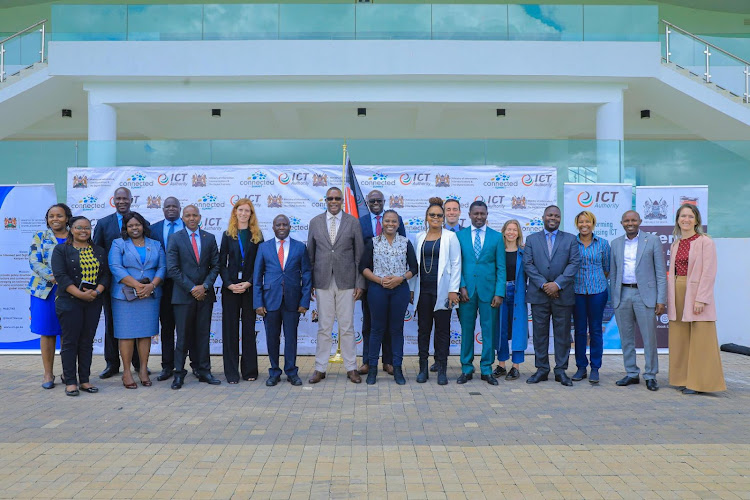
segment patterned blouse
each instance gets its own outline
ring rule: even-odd
[[[574,288],[574,293],[589,295],[601,293],[607,290],[607,281],[605,273],[609,273],[610,267],[610,259],[611,249],[608,241],[593,234],[592,242],[586,247],[581,241],[579,236],[576,237],[579,246],[579,250],[581,257],[581,264],[575,279]]]
[[[392,244],[382,235],[372,239],[371,243],[368,243],[363,257],[360,263],[360,271],[370,269],[376,277],[397,276],[403,276],[406,272],[411,271],[412,275],[416,275],[418,271],[418,267],[414,250],[411,243],[407,238],[400,235],[396,235]]]
[[[675,258],[675,276],[687,276],[689,255],[691,243],[701,235],[697,233],[689,238],[680,240]]]
[[[87,282],[96,283],[99,271],[100,264],[98,260],[95,256],[91,247],[88,246],[83,248],[78,248],[82,273],[82,279]]]
[[[32,275],[26,289],[31,295],[43,299],[47,298],[54,285],[51,281],[53,276],[50,264],[53,250],[58,243],[53,231],[50,229],[34,234],[28,257]]]

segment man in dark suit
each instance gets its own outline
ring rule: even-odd
[[[167,266],[167,274],[175,282],[172,294],[177,334],[174,363],[174,378],[171,388],[176,390],[182,387],[186,373],[184,366],[188,344],[195,357],[198,380],[214,385],[222,383],[211,374],[209,343],[213,304],[216,300],[214,285],[219,273],[219,255],[217,243],[213,235],[198,228],[201,216],[198,208],[193,205],[187,205],[183,211],[183,222],[186,229],[175,233],[168,239]]]
[[[105,249],[108,253],[114,240],[121,237],[121,233],[123,216],[129,213],[133,200],[130,190],[125,187],[120,187],[115,190],[113,200],[116,212],[97,221],[92,239],[95,244]],[[102,380],[109,378],[119,373],[120,361],[118,343],[114,336],[111,301],[109,290],[105,290],[103,298],[103,305],[105,320],[104,350],[106,366],[99,376]],[[140,362],[136,349],[134,350],[132,364],[135,370],[139,370]],[[150,227],[147,220],[147,227]]]
[[[443,206],[445,218],[444,228],[456,233],[465,227],[460,224],[460,217],[461,213],[460,202],[455,199],[447,199]]]
[[[571,341],[570,330],[572,311],[575,303],[574,282],[581,260],[576,236],[560,231],[561,212],[557,206],[551,205],[545,209],[543,218],[544,230],[529,236],[526,241],[523,263],[528,279],[526,302],[531,303],[536,372],[526,382],[532,384],[547,380],[550,369],[549,356],[549,325],[551,317],[553,324],[555,360],[555,380],[566,386],[573,386],[572,381],[565,372],[568,366],[569,354]]]
[[[357,370],[353,318],[355,301],[361,298],[364,286],[364,279],[359,270],[359,263],[364,250],[361,226],[356,218],[342,211],[343,194],[340,188],[330,187],[326,194],[327,211],[315,217],[310,221],[308,233],[308,252],[313,273],[313,286],[315,290],[319,316],[316,352],[315,369],[308,383],[315,384],[325,378],[332,344],[332,333],[334,320],[338,321],[338,336],[347,376],[352,383],[361,383],[361,378]]]
[[[384,211],[385,199],[383,193],[378,190],[373,190],[367,196],[367,201],[370,213],[362,215],[359,219],[362,230],[364,247],[376,236],[380,235],[382,231],[382,216]],[[371,327],[371,317],[367,298],[365,290],[361,300],[363,315],[362,329],[363,345],[363,363],[358,372],[362,374],[366,374],[370,371],[367,362],[369,358],[369,339]],[[383,358],[383,370],[392,375],[393,371],[393,359],[390,330],[387,326],[382,344]],[[399,215],[399,224],[398,233],[405,237],[406,233],[402,218]]]
[[[253,299],[256,306],[256,313],[264,319],[270,366],[266,385],[270,387],[278,384],[282,372],[279,367],[280,339],[282,324],[284,331],[284,370],[290,383],[295,386],[303,385],[296,365],[297,343],[297,333],[300,316],[309,309],[311,299],[312,277],[307,249],[304,244],[289,237],[290,227],[289,219],[282,214],[274,217],[273,224],[275,239],[262,243],[259,247],[256,259],[253,280]]]
[[[174,281],[167,277],[162,286],[163,291],[160,304],[161,343],[162,347],[162,372],[157,376],[157,380],[162,381],[172,378],[174,370],[175,323],[174,310],[172,303],[172,292],[174,285]],[[151,226],[151,237],[159,241],[166,255],[168,249],[167,245],[169,237],[176,232],[183,230],[185,226],[180,217],[181,208],[179,200],[174,197],[169,197],[164,200],[162,207],[165,218]],[[191,355],[191,367],[195,366]],[[189,345],[187,348],[189,353]]]

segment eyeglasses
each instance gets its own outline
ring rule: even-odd
[[[75,226],[72,228],[78,231],[91,231],[91,227],[89,226]]]
[[[326,201],[342,201],[342,197],[332,197],[328,196],[330,197],[326,197]]]
[[[442,218],[445,216],[441,213],[427,213],[428,217],[433,218],[438,218],[436,219]]]

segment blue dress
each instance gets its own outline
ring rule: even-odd
[[[57,285],[54,285],[46,299],[42,299],[32,295],[30,298],[30,308],[31,324],[30,329],[32,333],[44,336],[56,336],[60,335],[61,331],[60,325],[55,310],[55,301]],[[66,238],[56,238],[59,245],[63,244]]]

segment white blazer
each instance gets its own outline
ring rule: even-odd
[[[461,273],[461,248],[455,233],[449,230],[443,229],[440,241],[440,250],[438,264],[437,298],[434,310],[448,309],[445,305],[450,292],[459,292]],[[418,273],[409,282],[410,289],[414,292],[414,307],[418,304],[420,289],[420,277]],[[422,247],[426,237],[426,231],[422,231],[417,236],[415,249],[418,265],[421,265]]]

